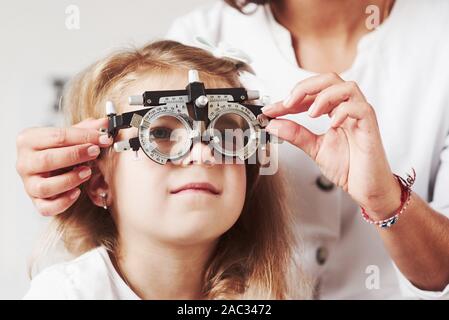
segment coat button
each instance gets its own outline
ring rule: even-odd
[[[325,247],[319,247],[316,252],[316,260],[319,265],[324,265],[328,258],[329,253],[327,248]]]
[[[326,191],[331,191],[335,186],[335,184],[333,183],[323,175],[320,175],[316,180],[316,184],[321,190]]]

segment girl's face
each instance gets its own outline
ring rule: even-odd
[[[108,185],[108,195],[110,199],[115,220],[120,234],[133,236],[141,239],[148,238],[172,244],[189,245],[216,239],[232,227],[237,220],[243,208],[246,190],[245,164],[216,164],[209,148],[204,144],[198,142],[193,147],[192,151],[176,164],[169,161],[164,165],[157,164],[150,159],[139,149],[139,160],[135,161],[135,153],[131,151],[115,154],[110,177],[106,181]],[[184,88],[188,81],[186,72],[179,72],[169,75],[144,75],[122,94],[121,111],[126,112],[134,110],[126,103],[128,95],[141,95],[144,91],[155,90],[170,90]],[[117,140],[123,140],[137,136],[137,128],[122,130]]]

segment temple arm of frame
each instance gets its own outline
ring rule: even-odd
[[[262,114],[261,108],[263,107],[262,105],[248,104],[240,104],[242,105],[249,109],[253,112],[256,117],[261,114]],[[271,120],[271,118],[267,118],[270,120]]]
[[[257,117],[263,114],[261,110],[262,107],[264,107],[260,105],[246,104],[241,104],[246,107]],[[263,128],[263,132],[265,135],[265,140],[267,143],[271,141],[269,140],[273,140],[273,142],[280,143],[282,143],[282,140],[278,138],[274,139],[270,139],[271,137],[271,135],[266,131],[264,129],[267,126],[265,125],[261,125],[262,129]],[[266,121],[268,122],[273,119],[267,116],[264,117],[266,117]]]
[[[115,137],[120,129],[130,128],[131,126],[131,122],[134,115],[135,114],[140,115],[138,116],[142,117],[148,112],[148,108],[147,108],[139,110],[130,112],[127,112],[120,115],[112,115],[108,117],[108,133],[109,137]]]
[[[128,140],[125,140],[114,143],[114,149],[116,152],[120,152],[130,150],[137,151],[141,148],[140,143],[138,137],[135,137]]]

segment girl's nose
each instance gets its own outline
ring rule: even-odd
[[[216,160],[214,156],[212,148],[209,145],[199,141],[193,143],[194,144],[190,152],[182,159],[181,164],[182,166],[186,166],[195,164],[199,164],[207,166],[212,166],[216,164]]]

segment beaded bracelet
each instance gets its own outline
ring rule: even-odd
[[[413,176],[408,174],[406,179],[403,178],[395,174],[394,175],[398,182],[401,188],[401,204],[392,217],[382,220],[378,221],[374,221],[374,220],[370,218],[365,209],[361,206],[361,211],[363,219],[367,222],[371,224],[375,224],[381,228],[389,228],[399,220],[399,216],[406,210],[410,202],[411,198],[411,192],[412,194],[411,188],[414,183],[416,179],[416,173],[413,168]]]

